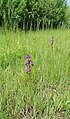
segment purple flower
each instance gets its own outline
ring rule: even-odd
[[[32,60],[30,59],[30,55],[27,55],[26,58],[27,59],[26,66],[26,73],[29,74],[30,74],[31,68],[31,66],[34,66],[34,64]]]
[[[26,63],[26,65],[30,65],[31,63],[32,67],[34,65],[32,60],[28,60]]]
[[[31,70],[30,68],[31,67],[27,65],[26,68],[26,73],[29,74]]]
[[[53,46],[54,42],[54,36],[52,36],[51,42],[51,46]]]
[[[30,57],[29,53],[26,57],[26,59],[29,59]]]

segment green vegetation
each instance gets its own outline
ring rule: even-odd
[[[0,0],[0,54],[0,98],[0,119],[69,119],[70,117],[70,63],[70,30],[68,29],[62,29],[65,28],[70,28],[70,8],[67,4],[67,0]],[[31,56],[31,59],[29,58],[26,59],[26,56]],[[54,27],[54,30],[50,30],[53,29]]]
[[[52,30],[40,31],[24,33],[23,31],[11,32],[1,30],[0,33],[0,82],[1,80],[0,87],[1,96],[0,102],[1,100],[0,107],[0,119],[51,119],[69,119],[70,117],[70,84],[69,86],[70,80],[70,51],[69,47],[70,43],[70,30],[65,29],[67,30]],[[25,68],[26,58],[25,58],[27,54],[30,54],[32,61],[33,59],[34,65],[31,70],[30,75],[26,74]],[[51,37],[54,36],[54,45],[52,49],[51,45]]]
[[[67,8],[66,13],[65,18],[66,16],[66,22],[65,20],[66,24],[65,22],[65,27],[70,28],[70,6],[68,7]]]
[[[14,29],[20,28],[25,30],[34,29],[32,30],[39,29],[54,28],[58,28],[62,26],[64,23],[65,25],[65,20],[68,18],[65,18],[66,11],[67,5],[66,0],[0,0],[0,26],[10,29],[16,30]]]

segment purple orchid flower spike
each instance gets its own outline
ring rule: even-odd
[[[34,66],[34,64],[32,60],[28,60],[26,63],[26,65],[30,65]]]
[[[26,58],[27,59],[26,66],[26,73],[29,74],[30,74],[31,68],[31,66],[34,66],[34,64],[32,60],[31,59],[30,55],[27,55]]]
[[[30,74],[31,68],[30,70],[30,66],[26,66],[26,73],[29,74]]]
[[[51,43],[52,48],[53,47],[54,41],[54,36],[52,36]]]
[[[26,59],[29,59],[30,57],[29,53],[26,57]]]

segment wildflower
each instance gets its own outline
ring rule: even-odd
[[[54,41],[54,36],[52,36],[51,43],[52,48],[53,47]]]
[[[31,59],[30,55],[27,55],[26,58],[27,59],[26,66],[26,73],[29,74],[30,74],[31,68],[31,66],[34,66],[34,64],[32,60]]]
[[[31,70],[30,67],[31,66],[26,65],[26,73],[29,74]]]
[[[30,55],[28,54],[26,57],[26,59],[30,59]]]

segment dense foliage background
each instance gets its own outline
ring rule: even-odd
[[[25,30],[28,29],[38,29],[53,28],[57,28],[61,26],[64,26],[69,28],[70,26],[69,12],[68,12],[70,8],[67,7],[67,3],[66,0],[0,0],[0,26],[6,27],[6,28],[10,29],[14,29],[21,28]]]

